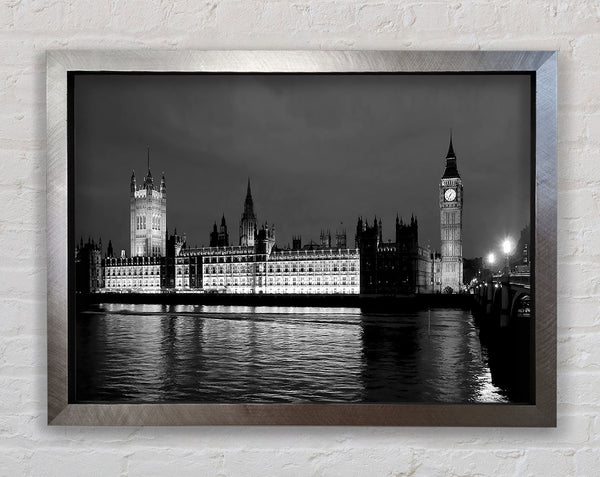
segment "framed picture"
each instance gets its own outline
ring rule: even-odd
[[[48,423],[54,425],[315,425],[556,426],[556,180],[557,54],[553,52],[279,51],[50,51],[47,56],[48,244]]]

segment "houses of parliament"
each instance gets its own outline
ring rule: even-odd
[[[238,240],[234,241],[224,214],[208,234],[209,246],[196,248],[188,246],[185,236],[167,233],[167,188],[164,174],[158,184],[154,183],[148,160],[148,170],[140,185],[133,172],[130,183],[130,254],[123,251],[116,257],[110,240],[105,252],[100,243],[80,241],[76,248],[76,289],[80,292],[156,293],[173,292],[248,294],[336,294],[393,295],[424,293],[457,293],[463,288],[462,224],[463,188],[451,139],[439,188],[441,254],[419,245],[418,219],[396,217],[393,240],[383,241],[383,221],[375,217],[371,220],[359,218],[356,226],[353,247],[349,247],[345,230],[337,230],[333,240],[330,232],[322,229],[319,242],[302,243],[301,237],[293,236],[292,247],[281,248],[277,245],[275,226],[264,221],[259,227],[249,180],[240,218]]]

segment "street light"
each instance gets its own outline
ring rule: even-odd
[[[494,265],[496,260],[495,254],[492,252],[490,252],[487,257],[487,263],[490,265]]]
[[[508,278],[510,271],[509,258],[512,251],[513,251],[514,245],[510,237],[507,237],[502,243],[502,250],[506,258],[506,272]]]

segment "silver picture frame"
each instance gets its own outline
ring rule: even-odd
[[[152,426],[207,425],[305,425],[418,426],[556,426],[556,325],[557,101],[557,53],[553,51],[183,51],[148,51],[48,51],[47,56],[47,287],[48,424],[53,425]],[[532,215],[535,271],[533,275],[534,335],[532,370],[535,404],[527,405],[501,404],[224,404],[78,404],[69,401],[69,375],[70,331],[73,320],[69,306],[68,283],[74,278],[68,251],[70,177],[68,155],[68,74],[75,71],[155,72],[266,73],[495,73],[519,72],[533,75],[535,88],[532,107]]]

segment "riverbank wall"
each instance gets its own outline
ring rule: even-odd
[[[95,293],[97,294],[77,295],[77,305],[104,303],[162,304],[174,305],[179,304],[206,305],[266,306],[337,307],[356,307],[367,311],[390,312],[406,309],[451,308],[470,309],[472,300],[470,295],[425,294],[388,296],[378,295],[300,295],[243,294],[163,293],[152,294],[132,293],[123,294],[117,293]]]

